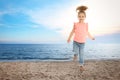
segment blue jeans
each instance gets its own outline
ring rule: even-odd
[[[73,41],[73,52],[75,52],[75,55],[79,55],[79,62],[82,67],[84,64],[84,47],[85,43],[79,43],[75,41]]]

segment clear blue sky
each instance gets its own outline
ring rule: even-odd
[[[8,41],[8,42],[10,41],[15,42],[13,41],[18,42],[16,41],[21,42],[42,42],[55,41],[51,39],[55,37],[58,38],[59,38],[60,34],[59,34],[52,29],[48,28],[44,25],[35,23],[36,22],[31,21],[31,19],[29,15],[28,16],[27,11],[29,12],[30,10],[33,11],[37,9],[39,9],[39,10],[45,7],[48,7],[48,9],[53,5],[62,4],[66,1],[64,0],[51,0],[53,1],[49,0],[0,0],[0,37],[1,41]]]
[[[84,4],[88,6],[90,7],[88,8],[94,8],[97,6],[99,8],[97,5],[94,6],[93,5],[94,3],[99,4],[101,3],[94,0],[90,2],[87,0],[0,0],[0,42],[22,43],[54,43],[65,42],[70,31],[72,27],[73,22],[77,19],[76,16],[75,12],[75,8],[79,5]],[[100,16],[96,13],[97,11],[93,14],[93,16],[96,18],[91,18],[91,11],[93,12],[92,10],[88,12],[88,17],[87,21],[90,21],[92,27],[90,27],[90,28],[93,33],[94,34],[98,34],[95,36],[102,34],[102,35],[105,34],[118,33],[117,35],[119,34],[120,28],[119,29],[120,25],[119,19],[115,19],[117,20],[113,22],[112,19],[109,23],[105,17],[105,21],[104,22]],[[116,16],[120,11],[119,10],[115,16],[115,17],[108,17],[111,19],[118,17],[119,16]],[[98,22],[94,22],[97,24],[92,25],[94,19],[98,20]],[[101,16],[105,16],[103,13]],[[120,1],[118,0],[117,0],[115,1]],[[102,5],[107,5],[105,4],[104,4]],[[112,6],[110,5],[109,5],[107,6]],[[115,0],[111,0],[113,1]]]

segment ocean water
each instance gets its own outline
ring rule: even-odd
[[[74,54],[72,51],[72,44],[0,44],[0,61],[13,60],[72,60],[72,58]],[[118,44],[86,44],[85,47],[85,54],[84,52],[85,59],[120,59],[120,45]]]

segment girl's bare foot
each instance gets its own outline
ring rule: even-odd
[[[80,71],[85,71],[85,70],[83,66],[80,66]]]

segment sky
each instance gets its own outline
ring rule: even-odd
[[[88,6],[88,10],[86,12],[87,16],[85,22],[87,22],[89,25],[89,32],[94,36],[99,39],[98,37],[104,36],[104,38],[109,38],[105,36],[109,35],[109,36],[110,39],[114,37],[115,39],[111,42],[119,42],[120,38],[118,38],[120,34],[120,15],[119,17],[120,11],[120,0],[0,0],[0,43],[57,43],[66,42],[67,39],[70,32],[73,27],[73,23],[78,21],[77,16],[76,10],[75,10],[77,6],[84,5]]]

